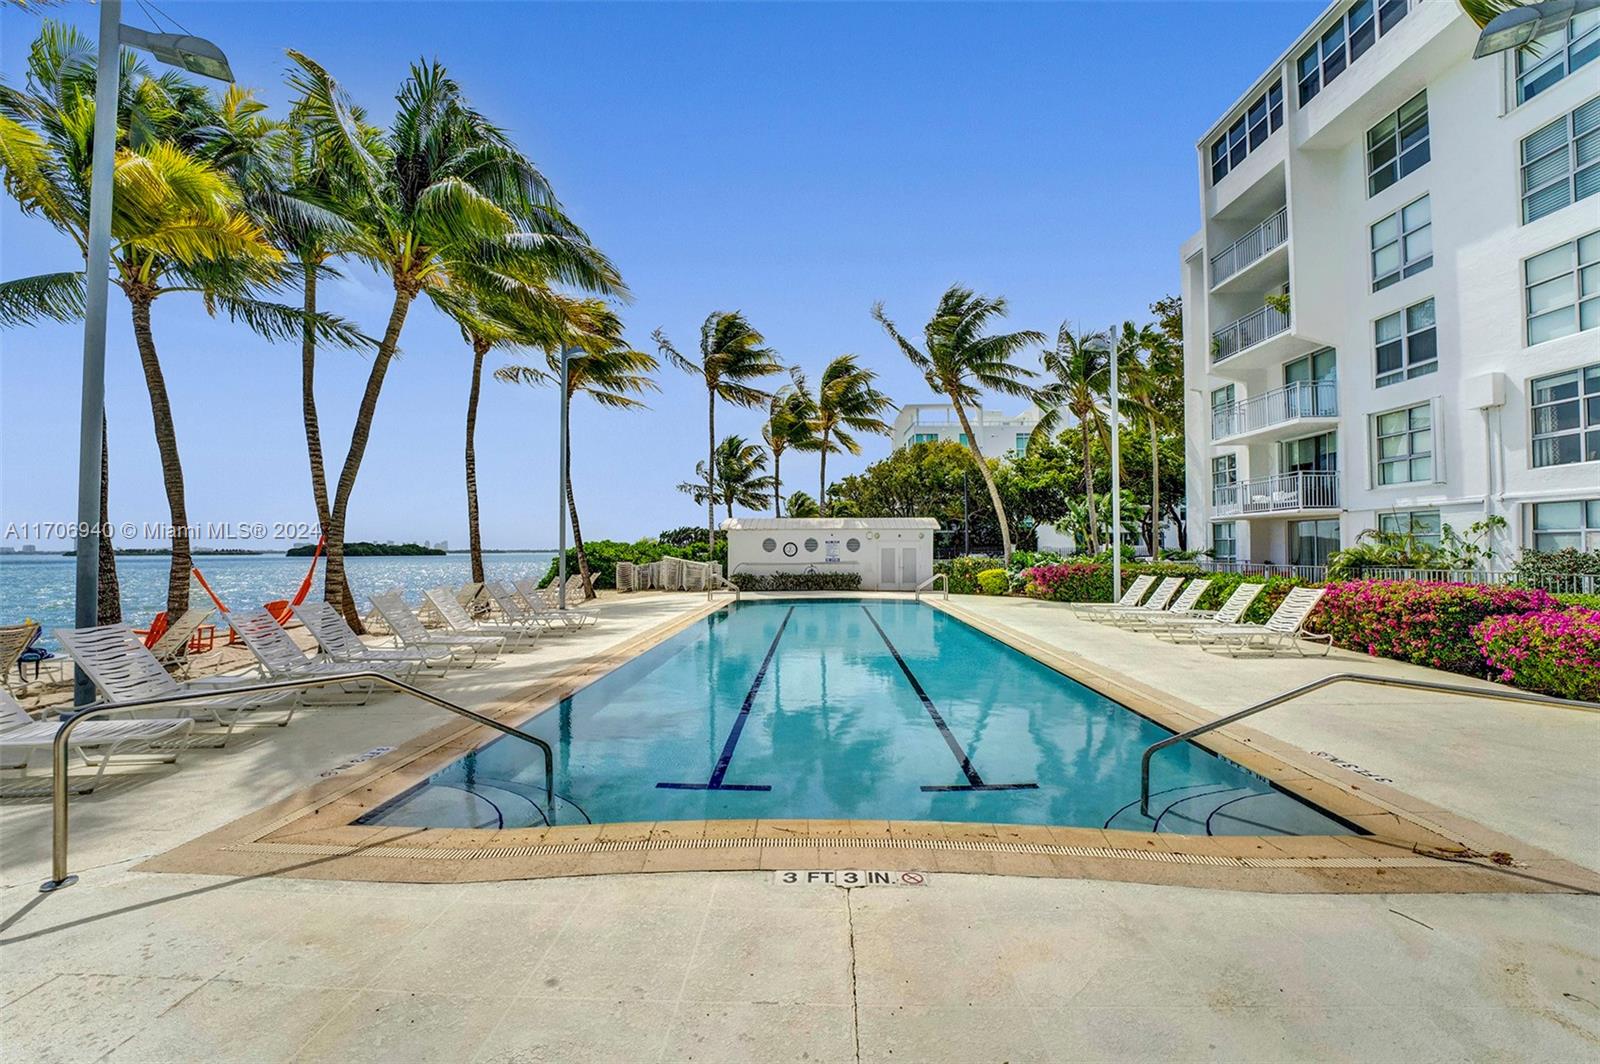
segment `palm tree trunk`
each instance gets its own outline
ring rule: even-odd
[[[364,630],[352,595],[347,593],[344,548],[348,504],[369,438],[377,401],[387,369],[396,350],[407,312],[418,291],[414,284],[402,284],[397,281],[395,299],[385,333],[374,358],[352,433],[352,438],[330,511],[330,520],[326,530],[325,597],[332,606],[341,612],[354,631],[360,633]]]
[[[105,625],[121,623],[120,590],[109,518],[109,504],[108,477],[109,473],[107,423],[103,414],[101,460],[100,520],[101,533],[98,539],[97,624]]]
[[[565,444],[566,458],[566,467],[564,471],[567,484],[566,496],[569,520],[573,536],[573,543],[585,600],[594,599],[596,595],[584,545],[575,499],[572,491],[570,425],[570,395],[562,399],[568,406],[567,428]]]
[[[819,518],[827,516],[826,497],[826,461],[828,450],[828,431],[824,430],[821,436],[821,445],[819,451],[819,493],[817,501]]]
[[[192,560],[184,493],[183,475],[169,400],[151,329],[150,309],[155,293],[141,286],[128,286],[134,334],[149,393],[171,524],[171,558],[166,609],[170,618],[175,620],[187,609],[191,582]]]
[[[1084,487],[1087,505],[1089,547],[1090,553],[1097,553],[1099,549],[1098,530],[1098,520],[1093,483],[1091,432],[1089,422],[1085,420],[1080,422],[1083,444]]]
[[[1156,419],[1151,415],[1148,419],[1151,443],[1152,474],[1151,537],[1151,556],[1153,561],[1159,561],[1161,545],[1161,527],[1160,492],[1159,478],[1160,474],[1158,437]]]
[[[773,458],[773,502],[775,518],[781,518],[781,458],[782,448],[776,448],[772,450]]]
[[[317,262],[304,262],[304,290],[303,305],[305,320],[302,325],[302,414],[307,445],[313,495],[319,528],[325,531],[330,523],[330,507],[327,486],[324,456],[320,439],[320,427],[315,395],[316,332],[312,317],[317,313]],[[346,583],[344,593],[348,598],[348,587]]]
[[[707,482],[707,506],[708,560],[714,557],[715,535],[715,487],[716,481],[715,458],[715,403],[716,393],[714,388],[708,386],[708,456],[706,472]]]
[[[1012,551],[1012,545],[1007,515],[991,472],[977,444],[977,437],[970,424],[963,405],[951,394],[951,399],[963,430],[966,435],[969,449],[973,456],[986,486],[999,523],[1003,551],[1002,555],[1003,565],[1008,568]]]
[[[482,584],[485,578],[482,550],[475,462],[475,430],[484,358],[490,345],[480,338],[474,337],[472,342],[473,352],[472,372],[466,416],[465,455],[465,474],[471,581]]]

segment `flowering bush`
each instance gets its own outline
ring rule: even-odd
[[[1517,615],[1498,615],[1481,622],[1472,629],[1478,649],[1500,680],[1527,689],[1569,698],[1600,701],[1600,610],[1581,608],[1549,609]]]
[[[1559,609],[1557,601],[1546,591],[1514,587],[1434,582],[1373,580],[1332,583],[1312,617],[1311,629],[1331,634],[1337,646],[1464,674],[1482,674],[1486,668],[1472,629],[1493,616]]]
[[[999,558],[976,555],[964,555],[934,563],[934,572],[947,574],[948,580],[948,591],[953,594],[980,594],[978,579],[980,573],[995,568],[1003,568],[1003,562]]]
[[[1107,601],[1110,597],[1111,567],[1093,562],[1063,562],[1065,563],[1034,566],[1024,572],[1028,581],[1023,592],[1030,597],[1057,602],[1078,602]]]

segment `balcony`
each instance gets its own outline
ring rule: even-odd
[[[1337,384],[1335,380],[1300,381],[1212,410],[1211,435],[1213,442],[1242,442],[1245,438],[1277,434],[1278,429],[1297,429],[1312,421],[1338,418]]]
[[[1336,511],[1339,507],[1338,473],[1334,471],[1303,471],[1275,474],[1229,484],[1215,485],[1213,491],[1213,515],[1218,517],[1239,516],[1284,515],[1322,511]]]
[[[1213,289],[1286,243],[1288,238],[1287,209],[1286,205],[1210,259],[1211,285]]]
[[[1290,325],[1290,316],[1266,304],[1251,313],[1239,318],[1213,333],[1212,364],[1220,363],[1273,337],[1288,332]]]

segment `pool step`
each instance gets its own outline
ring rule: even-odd
[[[1326,817],[1282,791],[1269,788],[1222,787],[1214,784],[1201,784],[1155,792],[1151,796],[1152,817],[1141,816],[1136,802],[1124,807],[1103,826],[1112,829],[1191,835],[1281,835],[1324,834],[1327,830]]]

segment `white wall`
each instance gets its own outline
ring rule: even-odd
[[[922,529],[796,529],[791,530],[733,529],[729,531],[729,573],[824,572],[859,572],[862,590],[912,590],[932,573],[934,531]],[[884,551],[892,551],[892,558],[885,560]]]

